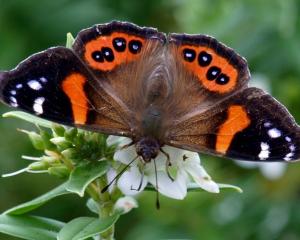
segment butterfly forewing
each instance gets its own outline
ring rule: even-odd
[[[129,134],[128,126],[124,118],[126,111],[111,97],[105,92],[92,75],[85,67],[79,58],[74,54],[72,50],[63,47],[51,48],[43,52],[33,55],[18,65],[15,70],[0,73],[1,87],[1,99],[12,107],[16,107],[43,118],[67,125],[78,126],[87,129],[95,129],[104,132],[116,134],[122,132]],[[100,124],[95,125],[96,119]]]

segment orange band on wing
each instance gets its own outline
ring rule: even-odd
[[[225,155],[235,135],[236,134],[241,131],[248,127],[250,125],[251,121],[244,107],[238,105],[234,105],[228,108],[228,116],[226,120],[221,126],[218,133],[216,143],[216,151]]]
[[[116,67],[122,63],[128,62],[132,61],[136,59],[140,56],[140,53],[136,54],[132,54],[128,49],[128,44],[130,40],[137,40],[141,42],[143,47],[145,41],[146,40],[142,38],[134,35],[130,35],[125,33],[115,32],[110,35],[106,36],[100,36],[96,39],[92,40],[85,45],[85,53],[84,55],[85,59],[89,66],[96,70],[107,71],[113,70]],[[102,47],[106,47],[110,48],[113,53],[114,56],[114,60],[110,62],[105,61],[103,62],[96,62],[92,57],[92,53],[95,51],[100,51]],[[126,50],[123,52],[118,52],[114,49],[112,41],[116,37],[120,38],[124,38],[126,41]]]
[[[62,83],[62,88],[64,92],[69,98],[71,102],[74,121],[77,124],[82,124],[86,123],[88,110],[88,105],[87,98],[84,91],[84,85],[86,81],[86,78],[82,75],[78,73],[73,73],[65,78]]]
[[[220,94],[227,93],[233,90],[236,86],[238,82],[238,71],[235,67],[231,65],[230,60],[217,54],[212,48],[201,46],[184,45],[178,48],[178,52],[179,56],[182,56],[182,51],[186,48],[193,49],[196,53],[196,59],[192,62],[188,62],[183,60],[184,65],[192,72],[197,76],[198,80],[202,83],[204,87],[210,91],[220,93]],[[230,79],[228,83],[224,85],[217,84],[213,81],[208,80],[206,75],[208,70],[211,66],[215,66],[220,68],[222,73],[227,75]],[[212,56],[212,60],[209,66],[202,67],[198,65],[197,57],[202,50],[206,52]]]

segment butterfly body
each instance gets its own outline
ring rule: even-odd
[[[146,163],[155,158],[165,144],[189,150],[242,160],[263,161],[291,161],[300,159],[300,128],[284,106],[260,89],[247,87],[250,75],[246,60],[234,51],[210,36],[181,34],[172,33],[167,35],[152,28],[140,27],[131,23],[115,21],[107,24],[96,25],[79,33],[71,49],[63,47],[50,48],[28,58],[11,71],[0,72],[0,98],[5,103],[41,117],[63,124],[114,135],[130,137],[136,146],[137,155],[141,156]]]

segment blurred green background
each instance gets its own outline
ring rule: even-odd
[[[248,60],[255,84],[265,87],[279,100],[287,106],[298,122],[300,121],[300,0],[248,0],[244,1],[198,0],[154,0],[150,1],[132,0],[101,1],[97,0],[78,1],[74,0],[49,1],[19,0],[6,1],[0,0],[0,69],[10,69],[29,55],[55,45],[64,45],[66,32],[71,32],[75,35],[80,30],[97,23],[103,23],[113,20],[126,20],[141,25],[156,27],[161,31],[170,32],[203,33],[211,35],[233,48]],[[119,220],[116,231],[116,239],[137,239],[141,240],[164,239],[274,239],[296,240],[300,238],[300,163],[280,166],[271,164],[249,168],[241,167],[232,161],[202,156],[202,162],[215,181],[238,185],[244,189],[244,193],[226,192],[217,195],[205,193],[192,193],[183,201],[172,200],[161,197],[161,210],[155,210],[155,193],[143,193],[139,198],[140,207]],[[9,119],[0,119],[0,174],[7,173],[26,166],[27,162],[21,159],[21,155],[40,155],[33,148],[25,135],[15,129],[32,127],[19,120]],[[0,212],[8,208],[37,196],[57,185],[59,181],[46,175],[34,175],[24,174],[16,177],[0,179]],[[74,217],[89,214],[85,208],[85,200],[74,197],[63,197],[55,200],[38,210],[36,214],[68,221]],[[1,114],[10,109],[1,105]],[[1,234],[0,239],[14,239]]]

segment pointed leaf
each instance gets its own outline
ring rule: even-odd
[[[77,167],[71,172],[70,177],[67,183],[66,189],[71,192],[77,193],[81,198],[84,194],[85,190],[87,187],[91,182],[105,174],[108,170],[108,165],[106,161],[102,161],[100,162],[90,162],[88,163]]]
[[[27,212],[29,212],[43,205],[52,199],[59,196],[67,194],[71,194],[72,193],[66,190],[66,185],[65,183],[44,194],[30,201],[17,206],[10,209],[5,212],[5,214],[14,215],[18,215],[23,214]]]
[[[56,240],[58,232],[64,227],[64,223],[51,219],[33,216],[10,216],[3,214],[0,217],[0,232],[17,237],[24,239],[33,240]]]
[[[119,217],[118,213],[113,215],[105,219],[101,219],[90,217],[83,217],[77,218],[66,224],[64,228],[59,232],[57,240],[83,240],[105,231],[109,228],[116,222]]]
[[[34,124],[48,128],[51,128],[53,124],[51,123],[53,122],[48,121],[32,115],[28,113],[20,111],[10,111],[12,112],[8,112],[2,115],[4,117],[12,117],[21,119]]]

